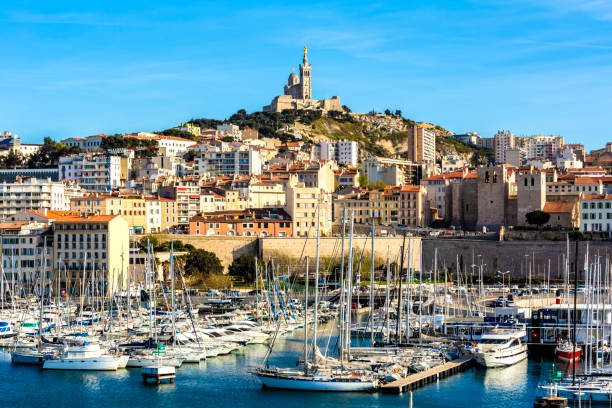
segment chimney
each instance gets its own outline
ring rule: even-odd
[[[45,216],[46,218],[47,214],[47,208],[42,208],[41,212],[43,216]]]

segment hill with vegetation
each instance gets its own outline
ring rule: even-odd
[[[346,106],[344,111],[331,111],[326,114],[319,110],[287,110],[280,112],[254,112],[249,114],[243,108],[224,121],[204,118],[189,120],[190,123],[203,129],[213,128],[222,123],[231,123],[237,125],[242,129],[248,128],[255,129],[259,132],[260,137],[275,138],[285,142],[299,139],[314,143],[324,140],[351,140],[357,142],[362,152],[385,157],[407,157],[409,132],[410,128],[416,124],[427,127],[436,134],[437,159],[440,160],[443,156],[456,155],[466,159],[473,164],[485,163],[491,158],[491,153],[463,143],[451,137],[454,133],[435,124],[419,122],[403,117],[401,111],[392,112],[388,109],[383,113],[372,112],[366,113],[352,113]],[[163,133],[177,135],[178,129],[168,129]]]

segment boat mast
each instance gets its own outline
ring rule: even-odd
[[[374,344],[374,294],[374,246],[375,232],[374,217],[372,214],[371,223],[371,254],[370,277],[370,282],[369,305],[370,307],[369,314],[370,345],[373,346]]]
[[[316,366],[317,337],[318,317],[318,299],[319,265],[319,254],[320,232],[320,217],[321,197],[321,193],[319,190],[319,197],[317,209],[316,251],[315,265],[314,298],[314,317],[313,340],[313,366]]]
[[[353,266],[353,257],[354,253],[353,246],[353,232],[354,214],[354,210],[351,210],[349,224],[349,253],[347,271],[347,291],[345,307],[345,334],[344,338],[345,342],[344,348],[347,358],[347,363],[350,358],[351,332],[350,334],[351,322],[352,294]]]
[[[396,332],[396,336],[398,344],[401,344],[401,314],[403,306],[402,303],[402,274],[404,262],[404,255],[406,238],[406,234],[404,232],[403,242],[401,248],[400,268],[398,274],[399,288],[397,288],[398,298],[397,315]]]
[[[172,325],[173,333],[172,337],[173,345],[174,347],[176,344],[176,331],[175,300],[175,278],[174,271],[173,248],[173,241],[172,239],[170,250],[170,265],[171,287],[171,296],[172,318]]]
[[[386,329],[386,341],[389,342],[389,334],[390,330],[389,325],[389,315],[390,293],[390,253],[389,255],[390,250],[388,245],[387,251],[386,272],[386,285],[385,308],[385,318],[384,318]]]
[[[308,371],[308,301],[309,263],[309,259],[307,255],[305,258],[305,282],[304,315],[304,359],[303,357],[304,363],[304,373],[306,374]]]
[[[339,327],[338,354],[340,357],[341,364],[343,365],[343,358],[344,326],[344,313],[343,315],[344,309],[344,248],[345,240],[346,218],[346,208],[343,208],[342,215],[341,251],[340,276],[339,283],[340,281],[339,303],[340,301],[338,321]]]
[[[576,356],[576,339],[577,317],[577,294],[578,272],[578,240],[576,239],[575,243],[574,266],[574,302],[573,325],[573,330],[572,339],[573,347],[572,356]],[[572,384],[575,385],[576,375],[576,364],[572,364]]]

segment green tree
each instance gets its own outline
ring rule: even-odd
[[[374,188],[380,190],[384,190],[386,186],[386,184],[380,180],[374,184]]]
[[[384,114],[387,116],[391,116],[391,110],[389,109],[385,109]]]
[[[185,256],[185,265],[184,269],[187,276],[204,279],[210,275],[222,274],[223,270],[223,267],[218,257],[212,252],[201,249],[195,249]]]
[[[536,225],[540,227],[548,222],[550,218],[550,214],[544,211],[539,210],[535,210],[526,214],[526,222],[531,225]]]
[[[360,186],[365,187],[369,184],[369,180],[366,174],[361,174],[358,179],[358,182]]]
[[[242,277],[248,283],[255,281],[255,271],[256,259],[255,255],[249,254],[244,254],[234,260],[228,269],[230,275],[235,276]]]
[[[22,167],[24,163],[24,158],[19,152],[11,151],[8,154],[0,159],[0,168],[9,169],[13,169],[18,167]]]
[[[396,112],[395,113],[394,116],[398,117],[402,117],[402,111],[398,109],[394,111]]]
[[[61,143],[54,142],[50,137],[45,137],[44,142],[40,149],[35,153],[30,156],[27,162],[27,166],[31,168],[40,168],[57,167],[59,158],[64,155],[80,153],[82,151],[77,147],[70,147]]]

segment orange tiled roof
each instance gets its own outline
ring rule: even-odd
[[[574,205],[573,203],[565,202],[546,202],[544,206],[543,211],[550,213],[571,213]]]

